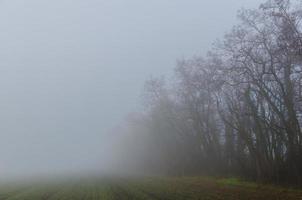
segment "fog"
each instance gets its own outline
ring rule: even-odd
[[[110,168],[108,164],[119,150],[120,137],[118,131],[120,125],[130,113],[142,110],[140,95],[145,81],[151,76],[170,75],[179,59],[205,54],[217,38],[221,38],[236,22],[236,11],[242,7],[252,8],[259,5],[260,0],[233,0],[229,1],[213,0],[163,0],[144,1],[138,0],[87,0],[54,0],[50,1],[36,0],[1,0],[0,5],[0,112],[0,178],[19,177],[38,175],[69,174],[87,172],[95,172]],[[123,158],[127,158],[126,151]]]

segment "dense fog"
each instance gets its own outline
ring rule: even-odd
[[[172,91],[178,83],[176,68],[180,70],[181,66],[192,65],[197,60],[186,60],[204,55],[213,48],[212,44],[218,39],[222,39],[240,21],[236,18],[238,10],[243,7],[251,9],[256,8],[264,1],[256,0],[233,0],[229,1],[211,0],[202,1],[198,0],[155,0],[151,1],[131,0],[126,1],[118,0],[107,1],[103,0],[54,0],[50,1],[32,0],[23,1],[13,0],[1,0],[0,5],[0,111],[0,179],[43,176],[113,173],[142,174],[186,174],[187,165],[177,169],[180,146],[163,145],[151,132],[155,130],[150,127],[148,115],[154,107],[153,87],[164,93],[165,89]],[[172,131],[156,122],[153,126],[162,130]],[[161,90],[162,83],[166,82],[167,86]],[[195,172],[196,168],[189,171]]]

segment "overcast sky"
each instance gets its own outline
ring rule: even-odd
[[[145,79],[153,75],[168,74],[173,71],[177,59],[203,54],[210,49],[211,43],[225,34],[236,22],[236,11],[242,7],[255,7],[259,5],[260,0],[155,0],[149,1],[135,0],[0,0],[0,7],[0,171],[0,176],[28,173],[49,172],[96,168],[103,163],[99,156],[104,153],[100,147],[106,145],[107,133],[130,112],[137,109],[140,102],[139,96]]]

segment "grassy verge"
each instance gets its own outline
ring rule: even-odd
[[[39,185],[21,189],[15,188],[8,188],[10,190],[0,189],[0,200],[88,200],[255,200],[293,200],[302,199],[302,191],[268,185],[261,185],[251,182],[244,181],[234,178],[229,178],[225,179],[208,177],[158,178],[150,177],[149,178],[133,179],[107,179],[88,181],[82,181],[49,186],[45,185]]]

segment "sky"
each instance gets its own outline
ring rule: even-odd
[[[134,0],[29,0],[0,0],[0,158],[0,177],[40,173],[58,173],[68,171],[94,170],[100,168],[105,161],[104,156],[110,157],[110,152],[104,152],[104,146],[108,145],[109,134],[114,134],[111,130],[124,119],[127,114],[140,108],[140,95],[145,80],[153,76],[165,75],[169,76],[173,71],[177,60],[205,54],[215,40],[221,38],[236,22],[236,11],[243,7],[250,8],[257,7],[262,0],[154,0],[150,1]]]

